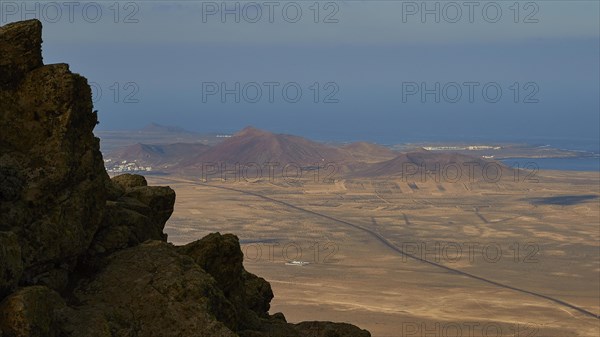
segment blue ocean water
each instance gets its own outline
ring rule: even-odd
[[[523,167],[533,162],[540,170],[558,170],[581,171],[600,171],[600,141],[597,139],[589,139],[585,138],[579,139],[566,139],[562,138],[548,139],[535,138],[533,139],[523,139],[522,142],[532,145],[550,147],[565,150],[582,152],[580,157],[564,158],[511,158],[503,159],[502,162],[510,166],[518,166]]]
[[[527,144],[531,146],[546,147],[577,152],[581,152],[581,156],[566,158],[509,158],[500,160],[507,165],[514,167],[518,166],[522,168],[532,163],[541,170],[593,171],[600,172],[600,139],[596,138],[557,138],[535,137],[522,138],[500,137],[491,138],[483,137],[440,138],[436,137],[424,137],[417,139],[403,140],[408,143],[413,142],[463,142],[486,145],[507,143],[518,144]]]
[[[504,143],[515,144],[526,144],[533,147],[547,147],[564,150],[580,152],[581,156],[566,158],[509,158],[501,160],[505,164],[512,167],[518,166],[522,168],[533,162],[539,170],[557,170],[580,171],[600,171],[600,139],[596,138],[582,138],[578,139],[535,137],[524,138],[502,137],[496,137],[492,138],[486,137],[437,137],[425,136],[423,137],[414,137],[392,140],[386,139],[386,144],[413,143],[425,143],[429,142],[434,143],[468,143],[482,145],[500,145]]]

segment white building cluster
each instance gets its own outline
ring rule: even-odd
[[[117,161],[110,159],[104,159],[105,166],[106,170],[110,173],[120,173],[143,172],[147,172],[152,171],[152,166],[144,166],[140,165],[134,161],[135,162],[128,162],[127,160]]]
[[[471,146],[427,146],[422,148],[429,151],[445,151],[452,150],[450,151],[465,150],[473,151],[486,150],[499,150],[503,148],[499,146],[478,145],[475,145]]]

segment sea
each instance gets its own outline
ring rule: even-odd
[[[580,156],[564,158],[529,158],[525,157],[513,158],[505,158],[500,161],[511,167],[536,167],[541,170],[594,171],[600,173],[600,139],[586,138],[577,139],[557,138],[498,138],[474,137],[466,139],[441,139],[429,138],[418,138],[405,141],[405,143],[418,142],[430,142],[434,143],[441,142],[464,142],[485,145],[493,145],[505,143],[520,144],[525,144],[535,147],[548,147],[575,152],[580,152]]]
[[[563,150],[567,150],[581,153],[580,156],[565,158],[506,158],[501,161],[509,166],[515,166],[524,167],[533,162],[540,170],[557,170],[580,171],[591,171],[600,172],[600,139],[575,139],[555,138],[545,139],[535,138],[533,139],[523,139],[519,142],[541,147],[550,147]]]

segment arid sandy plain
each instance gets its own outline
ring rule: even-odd
[[[284,311],[288,321],[315,320],[346,321],[367,329],[376,337],[431,336],[600,336],[600,207],[599,174],[591,172],[544,171],[536,175],[537,181],[516,181],[511,177],[498,182],[436,182],[432,180],[409,182],[399,178],[325,181],[309,178],[291,181],[276,177],[251,183],[234,179],[224,182],[216,178],[203,183],[199,177],[147,176],[151,185],[170,185],[177,193],[175,212],[165,227],[171,243],[184,244],[198,239],[211,232],[234,233],[239,236],[245,256],[244,267],[270,281],[275,294],[270,313]],[[391,246],[438,265],[433,265],[401,254]],[[285,265],[292,260],[311,262],[304,266]],[[439,266],[441,265],[476,277],[468,276]]]

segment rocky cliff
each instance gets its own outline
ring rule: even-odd
[[[90,88],[85,77],[71,73],[67,64],[43,65],[41,50],[41,24],[37,19],[0,26],[0,212],[0,337],[190,336],[349,337],[371,336],[368,332],[348,324],[324,322],[287,323],[283,313],[268,314],[273,293],[267,281],[244,270],[239,240],[235,235],[215,233],[180,248],[169,244],[163,228],[173,210],[175,192],[168,187],[150,187],[142,176],[124,175],[110,179],[105,171],[98,141],[92,131],[98,120],[92,105]]]

